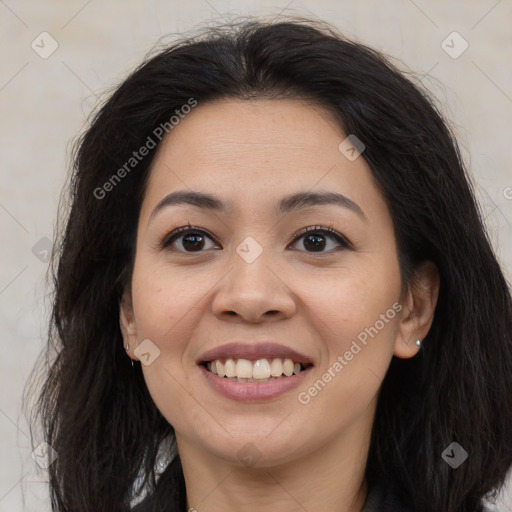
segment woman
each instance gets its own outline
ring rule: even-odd
[[[482,511],[486,496],[501,486],[512,463],[512,313],[510,291],[488,241],[456,142],[431,100],[375,51],[345,39],[329,27],[298,19],[279,23],[248,22],[209,30],[204,36],[175,43],[143,63],[104,104],[77,145],[70,214],[59,250],[51,341],[58,348],[39,401],[47,441],[59,455],[49,469],[53,509],[61,511],[126,511],[146,494],[134,511],[175,510],[279,510],[459,512]]]

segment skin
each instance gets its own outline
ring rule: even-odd
[[[120,309],[121,330],[131,358],[137,359],[134,349],[148,338],[161,352],[149,366],[142,366],[147,387],[159,410],[174,427],[186,482],[188,507],[211,511],[276,511],[317,510],[345,512],[361,511],[368,492],[364,472],[379,389],[393,356],[410,359],[419,351],[414,341],[425,337],[431,325],[439,287],[438,270],[428,262],[417,270],[418,287],[409,288],[401,282],[392,218],[362,156],[350,162],[337,147],[347,137],[330,112],[302,100],[225,100],[196,106],[165,138],[156,155],[141,209],[131,290],[126,290]],[[301,386],[277,398],[257,403],[242,403],[220,396],[207,382],[195,362],[206,350],[238,339],[258,341],[269,339],[296,349],[312,358],[315,366]],[[298,402],[298,392],[307,391],[350,347],[352,341],[398,301],[403,309],[380,330],[308,404]],[[280,199],[295,192],[320,190],[341,193],[359,205],[365,218],[339,205],[318,205],[280,215],[273,208]],[[150,217],[156,205],[168,194],[178,190],[207,192],[233,204],[229,215],[190,205],[168,205]],[[207,231],[203,246],[181,245],[187,237],[180,233],[171,246],[163,249],[158,244],[176,228],[189,224]],[[306,235],[293,238],[300,229],[310,226],[331,227],[350,241],[349,249],[327,235],[314,231],[324,244],[317,253]],[[235,250],[248,235],[255,239],[264,252],[249,264]],[[256,464],[250,467],[236,454],[243,448],[255,454]]]

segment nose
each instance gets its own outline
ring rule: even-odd
[[[254,261],[248,263],[234,251],[229,263],[231,269],[218,284],[218,288],[215,294],[212,304],[213,313],[218,317],[225,320],[231,318],[253,323],[259,323],[271,320],[276,321],[289,318],[295,314],[296,304],[293,293],[289,285],[283,280],[282,275],[265,251]]]

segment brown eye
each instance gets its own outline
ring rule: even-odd
[[[339,248],[340,244],[343,248],[349,248],[349,243],[343,236],[331,228],[327,228],[317,226],[305,228],[294,237],[294,242],[302,238],[303,239],[302,246],[309,252],[325,253],[336,249],[336,246],[329,248],[329,241],[334,241]],[[327,250],[323,250],[326,248],[327,246]]]
[[[196,228],[188,227],[183,227],[175,230],[166,237],[161,244],[162,249],[173,250],[187,252],[202,252],[207,244],[207,239],[214,241],[213,239],[203,231]]]
[[[321,251],[325,248],[326,244],[326,236],[322,234],[307,234],[304,238],[303,243],[304,247],[309,250],[310,249],[314,251]]]

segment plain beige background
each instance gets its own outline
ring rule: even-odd
[[[0,269],[1,352],[0,365],[0,512],[50,511],[44,474],[31,458],[28,423],[21,413],[21,397],[24,384],[44,341],[48,311],[48,289],[45,284],[46,257],[53,234],[59,193],[64,183],[69,161],[69,142],[80,132],[87,114],[108,88],[114,86],[139,62],[160,37],[240,15],[256,14],[269,17],[281,14],[311,16],[328,20],[348,35],[396,58],[395,63],[414,72],[413,80],[420,81],[435,94],[454,127],[471,172],[493,244],[510,283],[512,272],[512,180],[510,141],[512,114],[512,32],[512,2],[508,0],[417,0],[275,1],[271,2],[207,0],[175,1],[36,1],[0,0],[0,49],[1,166],[0,211],[2,259]],[[501,512],[512,512],[512,482],[498,505]]]

